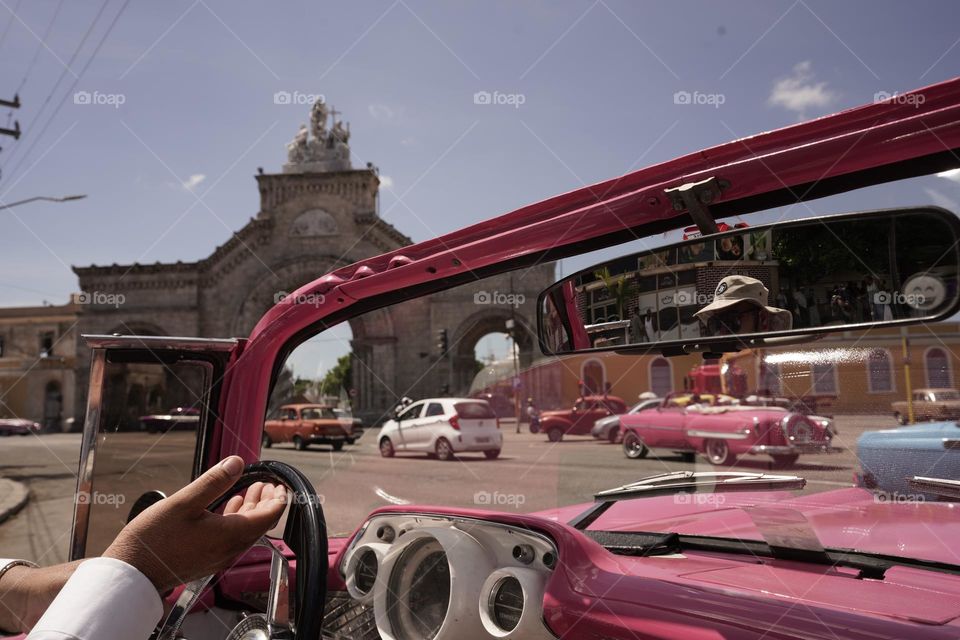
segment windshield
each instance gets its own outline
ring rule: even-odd
[[[953,390],[944,390],[940,391],[932,392],[933,400],[936,401],[941,401],[956,400],[960,399],[960,392]]]
[[[654,531],[762,540],[767,529],[751,506],[769,505],[799,513],[822,545],[954,561],[951,551],[924,528],[949,513],[934,497],[913,491],[905,480],[915,465],[919,475],[957,477],[957,453],[944,457],[942,428],[960,436],[952,408],[911,399],[922,389],[941,399],[956,397],[953,363],[960,346],[955,322],[832,334],[812,342],[727,353],[712,361],[697,353],[671,357],[608,352],[544,357],[536,340],[537,295],[563,275],[557,264],[544,263],[370,311],[314,335],[290,352],[273,391],[272,405],[308,401],[328,405],[355,417],[354,441],[331,453],[332,442],[309,443],[310,456],[277,439],[263,457],[293,463],[318,484],[332,535],[348,535],[374,509],[388,504],[437,505],[529,512],[542,511],[567,522],[592,503],[595,493],[664,472],[724,470],[798,475],[807,481],[802,491],[666,496],[620,502],[590,528]],[[601,308],[606,316],[628,317],[632,308],[671,304],[658,295],[600,288],[576,303]],[[795,314],[830,314],[830,291],[842,274],[831,274],[800,303],[783,303]],[[851,304],[869,315],[869,288],[850,282]],[[897,427],[924,432],[926,440],[896,440]],[[618,415],[611,430],[593,430],[595,422]],[[713,278],[703,286],[714,287],[724,267],[703,267]]]
[[[301,410],[302,419],[307,420],[332,419],[338,418],[331,408],[323,407],[308,407]]]

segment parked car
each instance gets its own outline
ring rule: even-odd
[[[364,425],[362,419],[354,416],[347,410],[340,408],[334,408],[333,411],[337,418],[350,425],[351,433],[355,440],[360,439],[364,432]]]
[[[617,414],[598,419],[591,430],[591,434],[595,438],[615,443],[619,442],[621,437],[620,424],[620,414]],[[662,398],[653,398],[640,401],[627,411],[627,415],[634,413],[653,406],[658,405],[662,402]]]
[[[497,416],[487,401],[469,398],[432,398],[414,402],[401,408],[395,417],[385,422],[378,435],[378,444],[382,457],[393,457],[396,452],[423,452],[442,460],[452,460],[458,452],[483,452],[488,459],[495,459],[500,455],[503,441]]]
[[[499,393],[482,392],[471,396],[473,398],[487,401],[488,402],[498,418],[505,419],[516,419],[516,408],[512,399]]]
[[[339,419],[331,406],[319,404],[289,404],[280,407],[279,418],[265,421],[262,439],[262,446],[269,449],[273,444],[292,443],[296,450],[304,450],[312,444],[330,444],[336,452],[342,450],[344,444],[353,444],[356,439],[353,420]]]
[[[29,420],[17,418],[0,418],[0,436],[7,436],[18,435],[25,436],[34,433],[38,433],[41,429],[41,425],[37,422]]]
[[[777,466],[785,467],[794,464],[801,454],[830,453],[837,451],[831,446],[833,433],[827,424],[818,419],[778,407],[757,407],[737,405],[714,405],[706,403],[692,403],[682,407],[672,405],[668,397],[660,405],[621,417],[623,451],[628,458],[644,458],[650,449],[663,449],[677,452],[692,460],[695,453],[703,454],[713,465],[726,466],[733,464],[739,455],[770,455]]]
[[[960,391],[948,388],[921,388],[913,390],[912,394],[914,422],[918,422],[934,420],[955,420],[960,419]],[[909,417],[908,401],[902,400],[891,403],[893,414],[900,425],[908,425]]]
[[[544,411],[540,413],[540,431],[546,433],[550,442],[560,442],[565,435],[589,435],[597,420],[626,413],[627,409],[625,401],[618,397],[609,395],[594,395],[578,398],[571,409]]]
[[[200,409],[189,407],[174,407],[164,414],[157,414],[142,416],[139,419],[141,429],[151,433],[165,432],[173,430],[197,430],[200,418]]]
[[[960,427],[955,420],[917,425],[910,425],[886,430],[866,431],[858,438],[856,447],[860,468],[856,478],[860,486],[881,491],[888,495],[899,496],[912,495],[917,493],[909,484],[909,479],[918,476],[955,479],[960,479]]]

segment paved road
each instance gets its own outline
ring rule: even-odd
[[[334,534],[347,534],[372,510],[389,502],[408,501],[416,503],[474,506],[489,496],[502,509],[537,510],[588,500],[594,492],[669,470],[713,468],[704,462],[686,463],[673,456],[635,460],[626,459],[618,446],[583,438],[572,438],[550,445],[543,435],[517,434],[507,430],[502,458],[492,462],[479,455],[463,455],[458,461],[442,462],[414,454],[400,454],[394,459],[382,459],[376,447],[375,432],[368,433],[355,445],[337,453],[322,445],[300,453],[287,446],[276,446],[264,452],[264,458],[285,461],[303,470],[324,497],[329,527]],[[45,564],[65,560],[80,440],[78,435],[57,434],[37,437],[17,437],[0,440],[0,474],[27,483],[34,495],[29,506],[0,527],[0,555],[30,558]],[[791,471],[808,479],[807,491],[823,491],[850,485],[857,466],[852,446],[863,430],[893,427],[893,419],[886,416],[841,416],[836,419],[840,434],[835,443],[848,449],[839,455],[802,457]],[[742,470],[769,470],[766,458],[746,458],[737,465]]]

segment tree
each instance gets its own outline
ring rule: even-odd
[[[330,394],[339,394],[341,388],[345,389],[349,391],[352,385],[352,354],[348,353],[340,357],[337,361],[336,365],[326,372],[320,383],[321,394],[325,395]]]
[[[604,266],[598,270],[594,274],[596,278],[602,280],[609,295],[616,305],[618,317],[622,320],[626,320],[626,306],[635,289],[633,283],[624,273],[617,276],[611,276],[609,266]]]

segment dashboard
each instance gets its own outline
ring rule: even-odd
[[[342,556],[339,567],[350,599],[372,613],[372,625],[383,640],[467,640],[493,637],[534,639],[555,637],[543,623],[543,603],[545,584],[559,561],[556,545],[547,536],[519,527],[465,517],[404,513],[374,515],[364,524]]]

